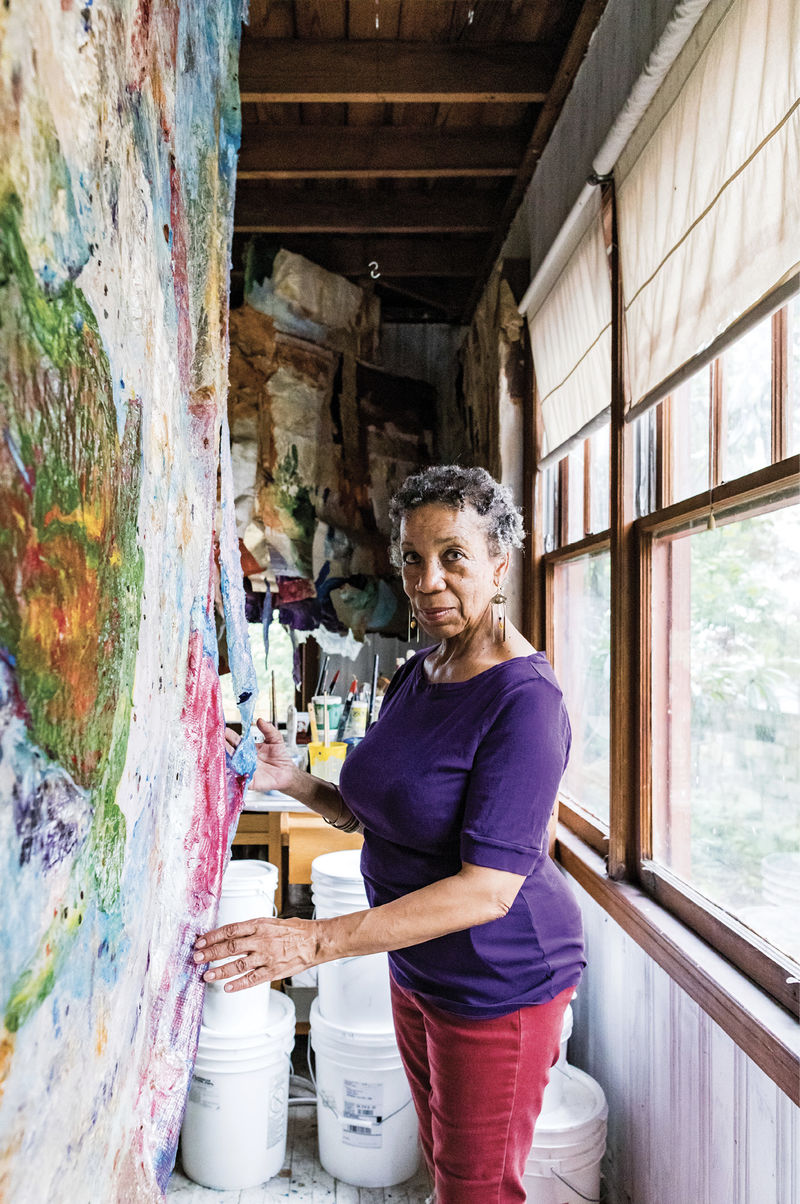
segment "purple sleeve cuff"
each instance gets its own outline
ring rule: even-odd
[[[464,830],[461,835],[461,858],[463,862],[488,868],[501,870],[525,876],[530,874],[541,856],[541,849],[508,844],[502,841]]]

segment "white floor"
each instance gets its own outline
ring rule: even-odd
[[[167,1204],[271,1204],[289,1199],[299,1204],[412,1204],[423,1204],[429,1192],[426,1173],[421,1169],[414,1178],[394,1187],[373,1189],[354,1187],[333,1179],[320,1166],[317,1155],[316,1107],[312,1105],[291,1106],[289,1113],[286,1160],[280,1173],[264,1185],[243,1190],[221,1191],[200,1187],[182,1174],[179,1159],[167,1191]]]

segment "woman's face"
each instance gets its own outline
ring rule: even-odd
[[[404,591],[410,600],[414,614],[426,632],[438,639],[447,639],[475,629],[487,619],[491,601],[508,568],[508,553],[499,556],[490,554],[484,521],[470,506],[458,511],[439,504],[427,504],[411,511],[403,520],[401,526],[402,577]]]

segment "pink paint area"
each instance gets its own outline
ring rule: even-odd
[[[150,1026],[150,1047],[157,1056],[151,1057],[142,1091],[150,1096],[151,1133],[158,1134],[157,1147],[150,1152],[160,1188],[165,1188],[174,1161],[185,1102],[186,1088],[193,1066],[201,1019],[204,987],[199,970],[192,961],[193,947],[198,933],[213,927],[232,835],[243,802],[246,780],[233,774],[226,763],[223,714],[219,677],[209,636],[214,626],[209,602],[205,610],[206,635],[195,627],[190,636],[185,700],[182,715],[182,728],[196,772],[195,799],[188,831],[184,841],[187,862],[186,915],[154,995]]]
[[[232,829],[243,803],[246,780],[233,774],[227,766],[224,739],[224,721],[218,672],[214,661],[204,649],[202,632],[195,630],[190,637],[186,696],[182,717],[184,733],[198,767],[195,802],[190,829],[184,841],[188,862],[188,906],[190,915],[209,919],[204,914],[218,902],[222,877],[227,862]]]

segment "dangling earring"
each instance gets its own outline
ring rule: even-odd
[[[419,624],[409,603],[408,611],[407,642],[411,643],[412,639],[419,644]]]
[[[497,617],[496,639],[501,643],[505,642],[506,636],[506,607],[507,599],[500,585],[497,585],[497,591],[495,595],[492,599],[492,605],[499,607],[499,613]]]

